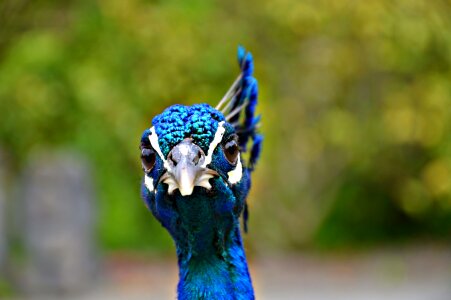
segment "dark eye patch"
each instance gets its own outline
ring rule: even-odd
[[[226,140],[223,144],[222,146],[226,159],[232,164],[236,164],[240,150],[238,144],[238,136],[234,134],[227,138]]]
[[[151,171],[155,165],[156,161],[156,153],[155,151],[150,144],[146,145],[141,144],[143,145],[140,146],[141,152],[141,159],[143,171],[147,173]]]

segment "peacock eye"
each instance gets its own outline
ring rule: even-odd
[[[156,160],[156,154],[153,148],[147,146],[141,148],[141,155],[142,167],[145,173],[146,172],[147,173],[151,171],[155,164]]]
[[[239,148],[237,144],[236,140],[231,140],[224,145],[224,153],[228,161],[232,164],[236,164],[239,153]]]

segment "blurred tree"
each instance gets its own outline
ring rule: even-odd
[[[171,241],[148,214],[139,199],[140,167],[138,157],[138,138],[153,116],[170,104],[216,103],[233,80],[236,71],[233,59],[236,47],[240,42],[254,53],[260,86],[265,139],[263,161],[257,172],[258,179],[251,196],[251,241],[253,245],[281,248],[295,248],[313,243],[324,246],[411,237],[418,234],[449,238],[451,227],[451,145],[450,134],[451,70],[451,5],[446,1],[405,0],[395,2],[384,0],[375,2],[286,0],[274,1],[142,1],[4,1],[0,2],[0,144],[12,155],[16,168],[37,148],[63,147],[80,149],[91,157],[100,193],[99,233],[106,248],[148,248],[158,251],[167,249]]]

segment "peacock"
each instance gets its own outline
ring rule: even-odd
[[[261,116],[255,114],[258,96],[258,82],[253,76],[254,66],[252,54],[240,46],[238,50],[238,61],[241,73],[215,108],[207,104],[198,104],[187,106],[177,104],[169,107],[152,119],[152,127],[143,132],[140,143],[141,158],[144,175],[141,188],[142,196],[147,207],[172,237],[175,243],[179,269],[179,282],[177,288],[178,299],[255,299],[240,231],[240,216],[243,215],[243,228],[247,233],[248,207],[246,201],[251,185],[251,174],[259,158],[263,139],[258,130]]]

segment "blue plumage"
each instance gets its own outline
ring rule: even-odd
[[[199,104],[191,106],[173,105],[152,120],[152,127],[145,130],[141,138],[141,159],[145,174],[141,190],[146,204],[156,218],[168,231],[174,239],[177,251],[179,270],[178,299],[254,299],[253,291],[240,232],[239,216],[243,215],[244,229],[247,230],[248,209],[246,199],[251,185],[250,174],[258,160],[261,150],[262,136],[257,133],[260,116],[255,117],[258,95],[258,86],[253,74],[254,67],[252,55],[239,46],[238,51],[238,60],[241,70],[241,74],[215,109],[207,104]],[[249,157],[246,162],[241,154],[246,151],[248,142],[251,141]]]
[[[156,132],[159,138],[160,147],[164,155],[168,154],[170,149],[187,137],[192,137],[203,150],[207,153],[208,147],[214,137],[211,133],[216,131],[218,122],[225,120],[224,116],[219,112],[207,104],[198,104],[191,106],[185,106],[176,104],[164,110],[161,114],[154,117],[152,121],[152,125],[155,126]]]

